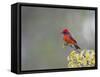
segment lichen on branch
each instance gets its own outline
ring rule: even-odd
[[[67,64],[68,68],[72,68],[83,67],[90,67],[95,66],[95,51],[93,50],[89,50],[83,49],[85,50],[80,50],[80,53],[74,50],[71,51],[67,58],[67,62],[69,62]]]

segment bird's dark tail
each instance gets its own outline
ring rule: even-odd
[[[76,44],[74,45],[76,49],[82,49]]]

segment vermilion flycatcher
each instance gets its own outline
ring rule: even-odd
[[[72,47],[74,46],[76,49],[80,49],[80,48],[77,43],[77,42],[72,36],[68,29],[64,29],[62,32],[64,36],[63,37],[64,42],[65,40],[65,44],[63,44],[67,46],[68,45]]]

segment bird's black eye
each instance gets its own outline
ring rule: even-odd
[[[70,34],[67,32],[61,32],[64,34]]]

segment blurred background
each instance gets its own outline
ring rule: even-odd
[[[66,68],[67,68],[67,59],[66,59],[70,51],[73,50],[73,49],[69,47],[65,48],[61,47],[63,46],[63,36],[61,33],[63,29],[68,28],[70,31],[72,35],[77,41],[79,46],[83,49],[95,49],[95,11],[91,10],[86,10],[68,9],[60,9],[52,8],[34,7],[27,7],[23,6],[21,11],[22,25],[22,53],[21,57],[22,61],[22,70],[31,70],[48,69]]]

